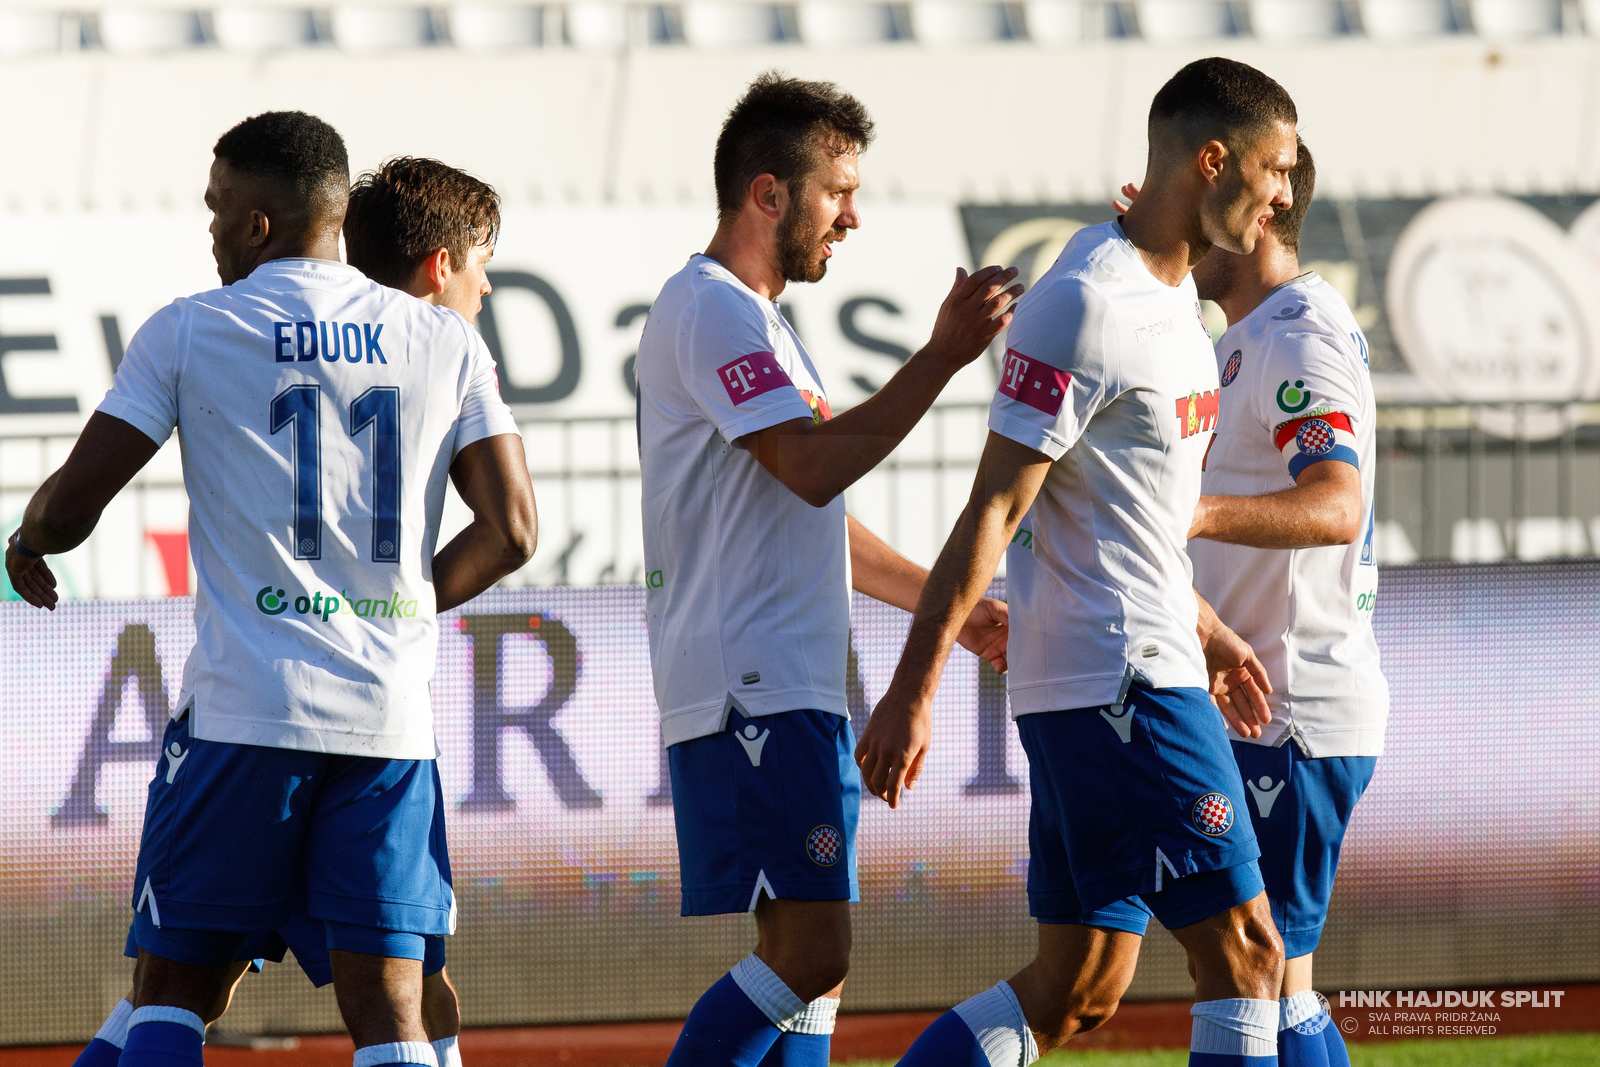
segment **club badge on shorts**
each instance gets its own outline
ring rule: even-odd
[[[839,861],[843,848],[842,834],[832,825],[823,824],[818,826],[810,832],[806,844],[808,856],[814,863],[829,868]]]
[[[1192,810],[1192,821],[1197,829],[1208,836],[1219,836],[1225,834],[1232,827],[1234,819],[1233,807],[1230,801],[1224,794],[1213,792],[1201,796],[1195,803]]]

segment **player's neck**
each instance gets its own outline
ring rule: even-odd
[[[1226,292],[1218,296],[1216,302],[1223,311],[1230,326],[1235,325],[1250,314],[1278,288],[1300,276],[1301,272],[1296,253],[1264,238],[1258,245],[1257,252],[1247,257],[1240,257],[1243,261],[1232,277],[1232,283]]]
[[[777,263],[776,250],[769,235],[752,231],[747,212],[731,222],[721,222],[703,254],[719,263],[749,288],[768,301],[775,301],[785,288],[786,280]]]
[[[1153,181],[1147,175],[1147,186],[1121,218],[1123,231],[1140,254],[1151,274],[1160,282],[1177,287],[1211,247],[1202,230],[1197,196],[1175,183]]]
[[[325,230],[317,232],[285,236],[271,240],[259,249],[251,250],[252,254],[244,258],[241,264],[241,278],[249,276],[257,267],[274,260],[299,258],[328,260],[334,262],[341,262],[336,229],[330,234]]]

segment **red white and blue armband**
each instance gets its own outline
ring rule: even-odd
[[[1359,458],[1355,446],[1355,439],[1349,418],[1345,413],[1331,412],[1292,420],[1279,426],[1275,434],[1275,443],[1283,456],[1291,476],[1296,479],[1307,467],[1324,460],[1339,460],[1359,468]]]

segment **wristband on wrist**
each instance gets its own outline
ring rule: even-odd
[[[43,558],[44,553],[35,552],[29,549],[20,541],[20,530],[13,533],[11,540],[12,545],[18,555],[25,559],[33,560]]]

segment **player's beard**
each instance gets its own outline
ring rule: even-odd
[[[823,278],[827,269],[827,258],[821,255],[822,241],[816,236],[817,228],[813,214],[799,200],[791,202],[779,226],[777,237],[777,250],[780,269],[787,282],[817,282]],[[835,239],[842,238],[844,231],[840,228]]]

